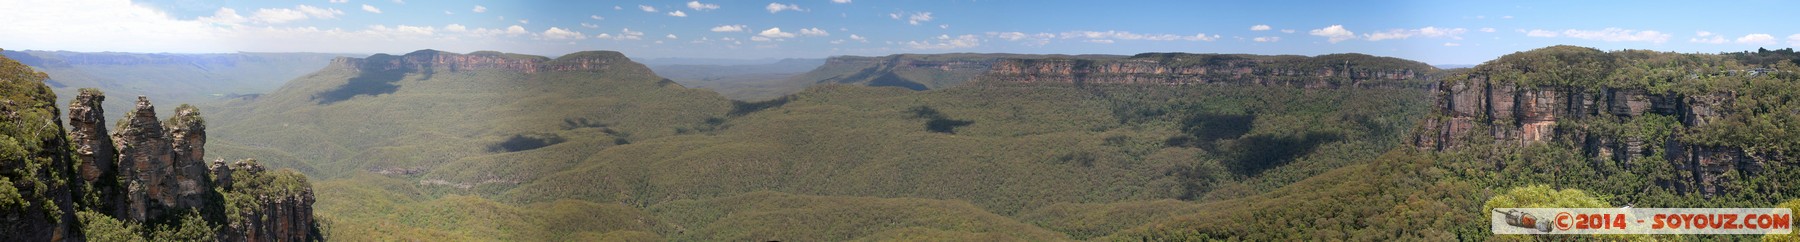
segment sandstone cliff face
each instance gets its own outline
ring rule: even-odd
[[[1160,84],[1167,85],[1223,83],[1294,86],[1321,88],[1355,85],[1368,80],[1401,80],[1422,78],[1422,73],[1436,70],[1424,64],[1396,59],[1357,55],[1309,57],[1196,54],[1172,53],[1149,53],[1123,59],[1079,58],[1012,58],[998,60],[982,78],[1007,82],[1097,84]]]
[[[226,199],[233,211],[219,238],[229,241],[311,241],[321,239],[319,229],[312,215],[314,196],[303,175],[290,170],[268,171],[252,160],[242,160],[228,166],[222,161],[215,161],[211,167],[220,184],[226,184],[222,188],[231,194]]]
[[[104,113],[101,105],[106,97],[95,89],[86,89],[81,91],[70,105],[70,138],[76,145],[75,155],[81,163],[79,170],[81,179],[95,189],[98,201],[92,201],[90,206],[103,213],[116,216],[124,216],[126,213],[123,207],[115,205],[127,204],[118,178],[117,155],[113,141],[109,136],[104,119]]]
[[[1651,114],[1673,117],[1682,128],[1705,125],[1721,118],[1735,95],[1728,93],[1716,93],[1701,95],[1684,95],[1673,93],[1652,93],[1642,89],[1590,88],[1563,86],[1526,86],[1492,81],[1485,75],[1476,72],[1463,79],[1452,79],[1439,86],[1438,115],[1422,126],[1413,141],[1418,146],[1440,150],[1455,148],[1470,142],[1472,137],[1492,137],[1496,143],[1511,145],[1526,145],[1564,140],[1577,145],[1584,153],[1601,161],[1611,161],[1627,165],[1657,153],[1663,153],[1662,160],[1685,173],[1664,185],[1677,191],[1716,195],[1725,172],[1735,171],[1747,174],[1759,173],[1772,158],[1747,154],[1743,149],[1734,147],[1715,147],[1683,143],[1672,137],[1661,143],[1647,142],[1644,137],[1610,132],[1583,125],[1581,121],[1620,122]]]
[[[920,90],[946,87],[973,80],[1021,83],[1116,84],[1182,85],[1187,84],[1227,83],[1328,88],[1344,86],[1363,86],[1372,80],[1397,80],[1424,79],[1428,73],[1435,73],[1437,69],[1426,64],[1401,59],[1354,54],[1338,54],[1313,57],[1167,53],[1146,53],[1133,56],[1089,55],[1072,56],[1058,55],[967,54],[913,55],[893,55],[882,57],[865,57],[843,56],[829,58],[824,65],[813,71],[796,77],[806,82],[863,84],[873,86],[897,86]]]
[[[358,71],[367,71],[380,72],[384,71],[417,72],[445,71],[452,72],[479,70],[502,70],[529,73],[536,73],[548,71],[628,71],[644,73],[650,73],[649,69],[641,64],[633,62],[618,52],[606,51],[589,51],[573,53],[553,60],[545,57],[514,54],[486,51],[462,54],[432,50],[421,50],[399,56],[378,54],[365,58],[340,57],[332,60],[331,65],[343,67]]]
[[[83,165],[83,180],[93,181],[102,199],[96,208],[117,208],[98,210],[120,219],[140,223],[172,220],[188,211],[197,211],[212,223],[228,225],[219,231],[219,238],[228,241],[304,241],[317,239],[319,234],[311,212],[312,197],[310,187],[301,177],[297,184],[286,184],[282,193],[269,193],[261,189],[234,188],[234,182],[244,179],[256,180],[266,176],[263,168],[253,162],[241,162],[229,168],[217,160],[210,166],[203,160],[206,138],[205,123],[196,108],[184,105],[176,109],[176,114],[165,122],[156,120],[155,109],[147,98],[140,96],[133,111],[111,137],[95,135],[106,132],[101,125],[104,114],[96,107],[105,97],[97,92],[83,92],[70,107],[80,115],[71,118],[72,134],[78,145],[115,143],[112,148],[78,146],[76,156],[82,161],[92,161],[96,176],[87,177],[88,163]],[[108,176],[105,167],[117,167],[116,176]],[[107,198],[105,191],[118,191],[117,198]],[[291,171],[282,171],[287,176],[301,176]],[[107,186],[105,181],[114,181],[117,185]],[[116,149],[116,155],[106,155]]]

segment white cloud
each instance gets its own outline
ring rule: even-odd
[[[981,41],[980,38],[974,35],[962,35],[953,38],[947,35],[940,35],[933,41],[909,41],[902,44],[913,49],[945,50],[952,49],[971,48],[979,46]]]
[[[597,28],[601,26],[598,26],[600,25],[583,22],[584,23],[580,23],[580,26],[587,28]]]
[[[1056,34],[1046,33],[1042,33],[1032,34],[1020,32],[987,32],[988,37],[1002,39],[1017,42],[1023,42],[1024,45],[1029,46],[1042,46],[1048,43],[1051,38],[1055,38]]]
[[[1796,46],[1800,46],[1800,34],[1794,34],[1787,37],[1787,40],[1790,45]]]
[[[639,9],[645,12],[652,12],[650,13],[658,12],[656,8],[651,6],[645,5],[638,5]]]
[[[596,15],[589,15],[590,19],[597,20],[603,20],[606,18]]]
[[[615,10],[621,10],[624,9],[620,6],[616,5],[612,8]]]
[[[1513,19],[1514,17],[1515,16],[1508,15],[1501,17],[1504,19]]]
[[[367,12],[379,14],[383,12],[380,9],[370,5],[364,4],[361,6],[362,10]]]
[[[1405,39],[1411,37],[1413,33],[1410,33],[1404,30],[1391,30],[1384,32],[1378,32],[1370,34],[1364,34],[1363,36],[1365,40],[1372,41],[1379,41],[1387,39]]]
[[[1419,35],[1426,37],[1430,37],[1434,38],[1439,37],[1449,37],[1455,39],[1460,39],[1460,34],[1466,33],[1467,29],[1461,28],[1439,28],[1428,26],[1429,27],[1421,28],[1416,30]]]
[[[665,36],[668,39],[679,39],[677,35],[673,34],[669,34]]]
[[[1355,33],[1344,28],[1340,25],[1333,25],[1328,27],[1320,29],[1316,29],[1309,31],[1309,35],[1319,36],[1328,38],[1328,42],[1335,43],[1346,40],[1355,39],[1356,37]]]
[[[1443,44],[1443,46],[1450,47],[1454,47],[1461,46],[1461,44],[1452,42],[1447,42]]]
[[[401,4],[404,5],[406,2],[403,0],[393,0],[391,1],[397,4]]]
[[[1373,41],[1379,41],[1389,39],[1406,39],[1415,36],[1419,36],[1432,38],[1443,37],[1449,37],[1453,39],[1461,39],[1460,35],[1468,31],[1463,28],[1438,28],[1429,26],[1418,29],[1398,29],[1362,35],[1366,40]]]
[[[555,27],[551,27],[543,32],[542,35],[545,39],[554,40],[581,39],[586,39],[586,36],[580,32],[572,31]]]
[[[1619,42],[1623,41],[1640,42],[1664,43],[1671,35],[1656,31],[1648,30],[1643,31],[1615,28],[1607,28],[1600,30],[1582,30],[1570,29],[1566,30],[1561,33],[1565,37],[1581,39],[1596,40],[1611,42]]]
[[[934,19],[931,12],[916,12],[907,17],[908,23],[914,25],[918,25],[922,22],[926,22],[930,21]]]
[[[841,4],[845,4],[850,3],[853,1],[851,0],[831,0],[831,2]]]
[[[520,19],[516,21],[520,23],[521,24],[528,24],[531,22],[527,19]]]
[[[446,25],[443,29],[447,31],[454,32],[463,32],[467,31],[467,27],[459,24],[448,24],[450,25]]]
[[[670,16],[679,17],[685,17],[688,15],[683,12],[679,10],[677,10],[672,12],[666,13]]]
[[[866,38],[855,34],[852,34],[848,37],[852,40],[855,40],[866,43],[867,42],[868,42]],[[1798,37],[1800,37],[1800,35],[1795,35]]]
[[[810,28],[806,29],[801,29],[799,34],[806,36],[829,36],[829,33],[827,31],[816,28]]]
[[[834,44],[840,44],[845,43],[845,40],[839,39],[840,40],[835,40],[829,41],[829,43]]]
[[[1295,30],[1291,29],[1283,29],[1279,31],[1283,33],[1289,33],[1289,34],[1297,32]]]
[[[771,41],[771,39],[766,37],[760,36],[753,36],[749,39],[753,41],[762,42]]]
[[[714,4],[702,3],[698,1],[691,1],[686,4],[687,8],[688,7],[695,10],[700,10],[702,11],[718,9],[721,6]]]
[[[1266,31],[1271,29],[1271,26],[1267,25],[1263,25],[1259,24],[1260,25],[1255,25],[1250,27],[1250,30],[1255,31]]]
[[[1777,43],[1776,39],[1772,35],[1766,34],[1750,34],[1737,38],[1734,42],[1742,44],[1763,45],[1774,45]]]
[[[1252,41],[1259,42],[1277,42],[1281,40],[1281,38],[1279,37],[1257,37],[1252,39],[1254,40]]]
[[[1496,29],[1489,27],[1485,28],[1482,28],[1478,30],[1481,32],[1492,33],[1497,31]]]
[[[258,10],[248,19],[255,22],[276,24],[313,18],[324,19],[331,19],[343,14],[341,10],[330,8],[321,8],[305,5],[299,5],[294,8],[264,8]]]
[[[1200,41],[1212,41],[1218,39],[1219,35],[1213,35],[1209,36],[1203,33],[1190,36],[1186,36],[1170,34],[1139,34],[1126,31],[1116,31],[1110,30],[1105,32],[1095,31],[1074,31],[1061,33],[1061,38],[1068,39],[1072,38],[1097,39],[1130,40],[1141,40],[1164,41],[1177,40]]]
[[[628,28],[622,28],[619,34],[615,35],[604,33],[596,36],[596,38],[601,39],[624,40],[641,40],[644,34],[643,32],[632,31]]]
[[[1532,30],[1528,31],[1519,30],[1525,33],[1529,37],[1544,37],[1549,38],[1558,37],[1559,35],[1557,32],[1537,29]]]
[[[420,26],[398,25],[390,28],[384,25],[372,25],[367,28],[370,32],[393,36],[396,35],[421,36],[432,36],[436,31],[435,27],[426,26],[422,27]]]
[[[454,15],[454,13],[450,11],[446,10],[443,13],[446,15]]]
[[[475,13],[485,13],[487,10],[487,8],[481,5],[475,5],[471,11]]]
[[[527,32],[522,26],[518,25],[511,25],[513,26],[509,26],[506,30],[506,33],[514,35],[523,34],[527,33]]]
[[[349,1],[347,0],[330,0],[327,2],[334,3],[346,3]]]
[[[746,25],[720,25],[722,26],[717,26],[710,29],[713,32],[741,32],[746,30]]]
[[[768,5],[764,8],[771,13],[777,13],[781,11],[797,11],[802,12],[809,11],[806,9],[804,9],[795,4],[791,4],[773,3],[773,2]]]
[[[1110,39],[1092,39],[1090,40],[1086,40],[1085,42],[1095,43],[1106,44],[1110,44],[1115,43],[1115,41]]]
[[[758,36],[777,39],[784,38],[791,38],[796,36],[795,34],[786,32],[782,32],[780,28],[776,27],[765,30],[759,33]]]
[[[1696,34],[1697,37],[1688,39],[1691,42],[1699,43],[1718,44],[1722,44],[1728,41],[1723,37],[1707,31],[1697,31]]]

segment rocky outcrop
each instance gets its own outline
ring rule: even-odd
[[[1392,58],[1378,57],[1356,54],[1342,54],[1313,57],[1169,53],[1146,53],[1127,58],[1009,58],[998,60],[980,79],[1006,82],[1094,84],[1160,84],[1167,85],[1223,83],[1294,86],[1325,88],[1359,84],[1369,80],[1401,80],[1422,78],[1424,73],[1437,71],[1432,67],[1421,63]]]
[[[291,170],[268,171],[253,160],[241,160],[227,166],[221,161],[215,161],[211,169],[226,192],[240,195],[227,198],[234,211],[230,211],[230,217],[219,237],[226,241],[311,241],[321,239],[319,229],[313,216],[314,195],[304,176]]]
[[[312,193],[303,176],[290,170],[270,172],[251,161],[241,161],[232,166],[225,166],[222,161],[205,162],[206,125],[197,108],[186,105],[178,107],[174,116],[165,121],[157,121],[153,104],[145,97],[139,96],[134,109],[111,137],[97,136],[106,130],[94,124],[104,123],[103,114],[97,107],[104,95],[94,91],[82,93],[70,107],[75,111],[70,123],[75,127],[70,134],[78,145],[76,157],[84,161],[92,161],[98,177],[85,176],[88,165],[84,163],[82,180],[94,181],[94,186],[101,196],[101,203],[93,206],[99,208],[117,208],[99,210],[126,221],[141,223],[172,221],[190,211],[198,212],[209,222],[226,225],[219,233],[219,238],[226,241],[305,241],[318,239],[319,231],[311,216]],[[274,180],[284,181],[279,189],[272,189],[262,185]],[[115,176],[107,176],[104,167],[118,168]],[[83,145],[108,143],[116,147],[89,147]],[[108,199],[105,192],[117,190],[120,195]],[[117,185],[108,186],[106,181],[114,181]],[[116,155],[105,155],[114,150]]]
[[[1476,71],[1444,82],[1438,89],[1437,115],[1421,126],[1413,140],[1414,145],[1437,150],[1453,149],[1475,141],[1474,137],[1491,137],[1496,144],[1527,145],[1564,140],[1579,147],[1583,153],[1599,161],[1611,161],[1626,166],[1660,152],[1661,158],[1683,173],[1675,180],[1661,183],[1673,190],[1703,194],[1717,194],[1729,171],[1736,171],[1741,174],[1756,174],[1775,158],[1749,154],[1739,147],[1721,147],[1684,143],[1676,137],[1660,137],[1664,142],[1648,142],[1649,137],[1619,128],[1603,128],[1595,125],[1612,125],[1640,129],[1624,122],[1646,115],[1659,115],[1674,118],[1680,127],[1698,127],[1721,119],[1736,95],[1729,93],[1686,95],[1671,92],[1659,93],[1633,88],[1595,88],[1560,85],[1528,85],[1492,80],[1487,73]]]
[[[120,179],[126,190],[126,214],[121,217],[140,222],[163,217],[180,209],[192,207],[177,206],[176,200],[180,185],[175,181],[176,161],[167,135],[161,122],[156,119],[154,108],[147,98],[140,96],[136,104],[136,110],[126,115],[126,120],[121,122],[117,133],[113,135],[114,142],[119,153]]]
[[[874,86],[899,86],[917,90],[942,88],[973,80],[1018,83],[1112,84],[1143,84],[1170,85],[1220,83],[1233,83],[1326,88],[1344,86],[1365,86],[1369,80],[1398,80],[1421,79],[1438,70],[1426,64],[1402,59],[1354,54],[1335,54],[1314,57],[1170,53],[1146,53],[1132,56],[1095,55],[942,54],[926,55],[893,55],[882,57],[841,56],[829,58],[824,65],[811,72],[795,77],[800,82],[858,84]]]
[[[378,54],[363,58],[340,57],[332,60],[331,65],[347,68],[357,71],[376,72],[396,71],[410,73],[425,73],[441,71],[454,72],[481,70],[501,70],[528,73],[536,73],[550,71],[627,71],[643,73],[651,73],[647,67],[631,61],[622,54],[614,51],[588,51],[573,53],[553,60],[546,57],[488,51],[480,51],[467,54],[462,54],[433,50],[420,50],[408,54],[397,56],[385,54]]]
[[[80,161],[79,171],[81,180],[94,189],[97,201],[91,201],[89,206],[110,215],[125,216],[125,208],[113,205],[126,204],[124,193],[118,179],[117,154],[112,138],[108,136],[108,132],[104,119],[104,112],[101,105],[106,95],[95,89],[82,89],[69,107],[70,140],[75,143],[75,156]]]

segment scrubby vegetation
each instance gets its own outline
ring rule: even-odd
[[[1629,163],[1600,162],[1569,142],[1519,145],[1472,133],[1466,145],[1443,151],[1427,151],[1404,145],[1415,125],[1435,111],[1429,81],[1416,79],[1336,88],[1215,84],[1182,86],[1025,84],[975,81],[947,88],[947,83],[915,83],[932,89],[818,84],[796,93],[762,101],[736,101],[636,71],[531,73],[471,70],[402,73],[379,92],[320,103],[316,95],[351,86],[361,72],[327,68],[253,101],[230,104],[208,118],[219,136],[208,154],[223,157],[260,157],[273,167],[290,167],[317,178],[318,211],[332,238],[347,240],[985,240],[1506,240],[1486,230],[1489,206],[1764,207],[1792,201],[1797,192],[1783,182],[1800,178],[1790,164],[1772,165],[1759,175],[1733,174],[1728,191],[1710,196],[1663,188],[1657,181],[1679,178],[1681,172],[1654,152]],[[1692,95],[1728,91],[1738,99],[1715,125],[1686,128],[1678,117],[1654,113],[1620,120],[1583,120],[1564,123],[1596,134],[1637,137],[1648,143],[1678,141],[1757,149],[1771,154],[1798,155],[1790,135],[1796,75],[1778,71],[1755,76],[1730,72],[1765,65],[1784,71],[1789,64],[1744,64],[1779,57],[1683,54],[1553,47],[1509,56],[1445,78],[1463,78],[1478,72],[1503,82],[1588,88],[1625,87]],[[1428,67],[1416,62],[1349,54],[1322,56],[1305,63],[1279,62],[1286,57],[1261,57],[1267,70],[1322,69],[1365,73]],[[0,206],[41,206],[17,180],[1,180]],[[1147,54],[1096,59],[1175,58],[1193,66],[1248,57],[1226,55]],[[109,231],[155,231],[82,215],[85,225]],[[1752,236],[1656,236],[1660,239],[1756,239]],[[869,67],[821,67],[849,77]],[[284,174],[254,186],[281,191]],[[1576,203],[1543,205],[1549,196]],[[1283,81],[1333,81],[1329,78],[1291,78]],[[130,236],[134,233],[95,233],[88,236]]]

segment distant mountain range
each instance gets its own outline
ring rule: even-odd
[[[96,88],[104,90],[114,98],[128,99],[141,95],[155,97],[160,103],[177,104],[187,103],[200,105],[226,99],[255,96],[275,89],[287,81],[318,70],[342,54],[300,53],[163,54],[102,52],[98,53],[55,51],[20,51],[6,50],[0,54],[49,74],[51,79],[44,81],[59,94],[57,103],[69,103],[79,88]],[[131,110],[131,102],[117,101],[104,103],[107,110]],[[161,105],[155,111],[172,114],[174,105]],[[122,117],[123,112],[113,113],[115,119]]]

